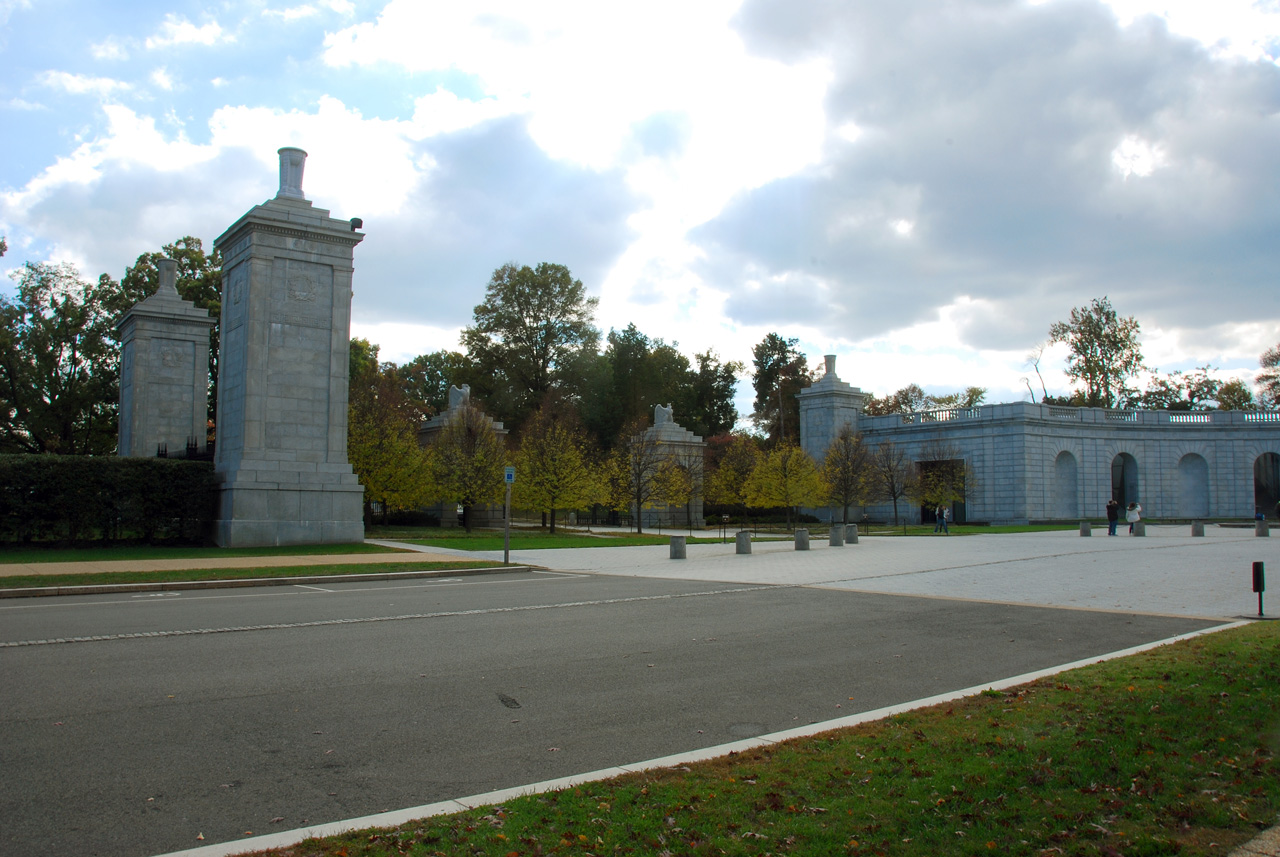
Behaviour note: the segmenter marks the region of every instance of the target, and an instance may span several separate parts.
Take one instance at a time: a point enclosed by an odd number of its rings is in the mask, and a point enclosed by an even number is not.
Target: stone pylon
[[[207,449],[207,408],[209,373],[210,332],[215,323],[208,312],[181,298],[176,288],[177,261],[163,258],[158,262],[159,284],[157,291],[128,310],[117,325],[121,342],[121,359],[118,455],[129,457],[145,457],[163,454],[181,457],[190,449],[199,454]]]
[[[305,198],[301,185],[306,152],[282,147],[280,154],[280,187],[276,197],[248,211],[214,242],[224,259],[215,466],[221,483],[215,542],[227,546],[357,542],[363,539],[362,490],[347,458],[349,343],[354,248],[363,238],[359,220],[337,220]]]

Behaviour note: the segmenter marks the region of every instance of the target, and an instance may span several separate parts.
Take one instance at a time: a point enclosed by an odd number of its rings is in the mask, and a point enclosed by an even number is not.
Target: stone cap
[[[117,329],[123,328],[126,323],[139,317],[175,321],[188,325],[205,326],[211,328],[218,322],[209,313],[207,309],[196,307],[194,302],[182,299],[176,289],[177,260],[165,258],[157,262],[160,283],[156,292],[136,304],[124,313],[117,325]]]

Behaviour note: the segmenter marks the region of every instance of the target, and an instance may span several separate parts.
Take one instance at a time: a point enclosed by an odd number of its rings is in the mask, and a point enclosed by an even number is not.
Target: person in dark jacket
[[[1113,536],[1117,535],[1117,529],[1120,504],[1113,497],[1106,503],[1106,512],[1108,524],[1108,535]]]

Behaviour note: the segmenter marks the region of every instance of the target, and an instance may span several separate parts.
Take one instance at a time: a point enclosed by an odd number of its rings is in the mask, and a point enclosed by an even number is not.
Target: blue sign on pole
[[[513,484],[515,481],[515,468],[510,466],[504,468],[504,480],[506,484]]]

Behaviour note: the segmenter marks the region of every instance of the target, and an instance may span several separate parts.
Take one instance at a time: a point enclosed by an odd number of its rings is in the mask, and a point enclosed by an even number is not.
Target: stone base
[[[214,543],[221,547],[250,547],[288,545],[357,543],[364,540],[363,509],[363,488],[358,485],[333,485],[266,488],[231,485],[222,485],[219,498],[219,514],[214,526]]]

